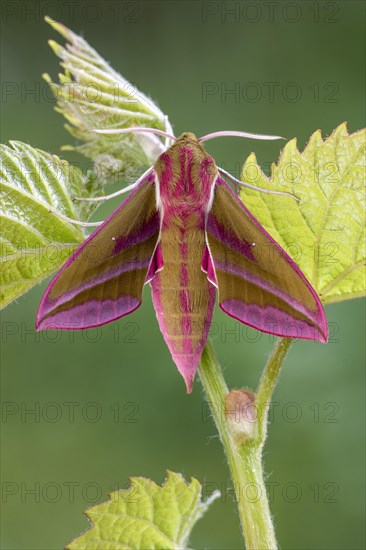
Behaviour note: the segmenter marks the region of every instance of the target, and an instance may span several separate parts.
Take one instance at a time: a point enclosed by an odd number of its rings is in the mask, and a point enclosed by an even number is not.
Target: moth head
[[[204,148],[200,143],[199,140],[194,133],[188,132],[184,132],[178,137],[171,147],[171,149],[176,151],[184,148],[188,148],[196,152],[196,154],[203,155],[207,155],[207,154]]]
[[[182,144],[185,143],[197,142],[198,144],[198,140],[194,133],[188,132],[184,132],[177,138],[176,142],[178,142]]]

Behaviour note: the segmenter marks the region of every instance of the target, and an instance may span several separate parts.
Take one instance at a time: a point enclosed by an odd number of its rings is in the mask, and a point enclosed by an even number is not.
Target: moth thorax
[[[184,139],[178,140],[175,144],[159,157],[155,165],[155,170],[158,177],[159,185],[160,198],[165,208],[177,206],[182,207],[185,211],[190,210],[204,209],[210,198],[213,185],[217,175],[217,168],[214,160],[200,145],[197,140],[193,141],[189,136],[186,141]]]

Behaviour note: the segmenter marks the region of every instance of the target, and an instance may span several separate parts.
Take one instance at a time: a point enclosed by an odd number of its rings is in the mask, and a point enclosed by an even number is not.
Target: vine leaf
[[[92,527],[65,547],[69,550],[90,550],[94,549],[117,550],[143,550],[162,548],[169,550],[186,548],[187,542],[192,529],[197,520],[204,514],[211,502],[220,495],[216,491],[206,502],[202,502],[201,497],[202,489],[200,483],[193,477],[190,484],[186,483],[181,475],[168,471],[165,483],[161,487],[148,479],[141,477],[130,478],[131,485],[128,490],[111,492],[108,501],[88,509],[85,513],[91,523]]]
[[[64,126],[73,136],[85,143],[75,146],[64,146],[63,150],[74,150],[93,160],[96,166],[95,171],[108,182],[115,181],[133,170],[136,180],[138,175],[154,162],[164,149],[164,142],[158,137],[151,134],[124,134],[115,136],[92,133],[93,129],[111,129],[140,126],[171,130],[168,120],[155,103],[119,74],[82,38],[60,23],[46,17],[46,21],[67,40],[65,48],[52,40],[48,41],[56,55],[62,60],[61,65],[66,72],[59,75],[59,83],[54,83],[48,74],[42,75],[50,85],[57,101],[56,110],[65,116],[68,123]]]
[[[79,203],[71,201],[73,196],[87,197],[101,193],[100,185],[91,173],[84,177],[79,169],[55,156],[20,142],[12,141],[10,147],[0,144],[0,191],[1,203],[0,218],[1,222],[0,255],[1,268],[0,275],[0,307],[4,307],[58,268],[69,256],[77,245],[86,238],[80,229],[50,212],[51,209],[74,219],[86,219],[96,207],[89,203]]]
[[[272,165],[270,179],[266,176],[257,163],[255,155],[251,154],[244,164],[241,177],[242,181],[267,189],[289,192],[299,200],[286,196],[265,194],[247,189],[241,191],[241,199],[272,236],[289,254],[300,267],[315,288],[324,303],[336,302],[365,295],[365,271],[365,169],[366,133],[365,129],[349,135],[345,122],[335,129],[327,139],[323,140],[320,131],[316,131],[311,137],[304,151],[300,153],[294,139],[286,144],[277,164]]]

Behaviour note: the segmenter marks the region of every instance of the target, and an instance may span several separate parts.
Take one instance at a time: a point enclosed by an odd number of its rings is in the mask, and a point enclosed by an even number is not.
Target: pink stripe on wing
[[[321,329],[304,320],[295,319],[290,315],[283,311],[267,305],[263,307],[257,304],[246,304],[237,300],[228,300],[219,305],[221,309],[232,317],[254,328],[263,332],[276,335],[281,337],[298,338],[327,342],[327,335]]]
[[[227,246],[233,250],[237,252],[246,256],[251,261],[255,262],[255,258],[252,252],[251,248],[250,243],[244,240],[239,239],[236,235],[229,231],[214,218],[214,216],[209,216],[207,223],[207,227],[211,233],[214,237],[222,242]]]
[[[295,311],[297,311],[305,315],[316,322],[319,322],[319,315],[318,310],[310,310],[301,302],[292,298],[290,295],[273,284],[261,278],[248,270],[246,270],[239,266],[233,264],[216,261],[215,264],[215,269],[241,277],[243,281],[247,280],[249,282],[278,297],[293,307]]]
[[[76,296],[82,292],[91,289],[96,286],[109,281],[112,279],[117,279],[121,274],[131,271],[148,268],[150,260],[149,258],[140,262],[136,261],[126,262],[103,273],[97,276],[88,281],[83,282],[82,284],[65,292],[58,297],[53,299],[48,296],[46,298],[43,305],[44,306],[43,315],[47,314],[49,308],[55,309],[57,307],[71,301]]]
[[[74,306],[68,310],[60,311],[41,320],[37,326],[37,330],[57,329],[62,330],[81,330],[87,328],[99,327],[101,325],[118,319],[136,310],[142,304],[139,300],[131,296],[119,296],[116,301],[111,299],[101,300],[89,300],[81,304]]]

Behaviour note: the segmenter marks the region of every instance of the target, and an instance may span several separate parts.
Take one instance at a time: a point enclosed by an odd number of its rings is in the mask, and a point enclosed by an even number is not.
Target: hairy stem
[[[293,339],[285,338],[279,338],[272,352],[262,373],[261,378],[256,393],[257,423],[258,421],[258,436],[259,444],[263,446],[266,438],[267,428],[268,412],[274,390],[276,386],[279,377],[281,366],[290,347]]]
[[[262,462],[262,450],[265,440],[268,411],[270,402],[279,374],[281,365],[291,344],[291,339],[279,339],[264,369],[258,388],[256,399],[256,412],[257,430],[255,435],[244,440],[237,437],[233,433],[227,420],[226,409],[226,399],[229,394],[222,372],[210,343],[208,343],[203,353],[201,363],[198,370],[214,420],[216,424],[228,461],[234,487],[240,520],[247,550],[275,550],[277,546],[274,528],[271,517],[263,475]]]

